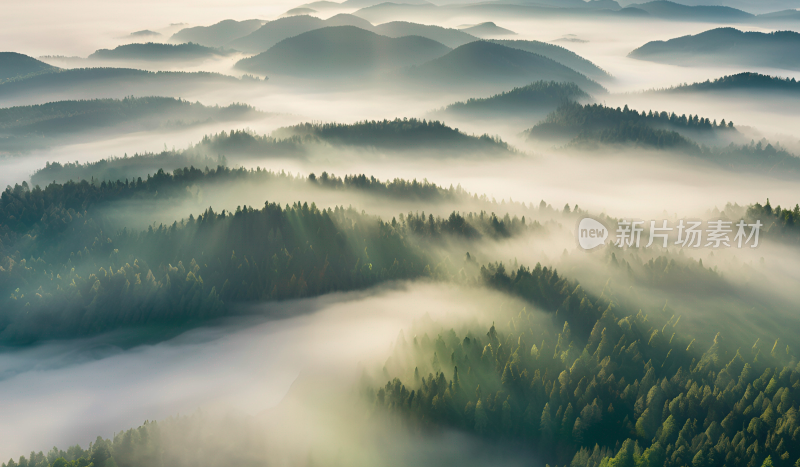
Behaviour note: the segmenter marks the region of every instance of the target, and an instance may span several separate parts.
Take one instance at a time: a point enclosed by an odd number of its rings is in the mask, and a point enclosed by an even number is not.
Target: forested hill
[[[151,72],[142,70],[123,68],[80,68],[40,74],[23,79],[0,83],[0,106],[19,105],[76,99],[95,99],[100,97],[121,99],[133,95],[146,96],[185,97],[187,93],[216,86],[225,86],[231,88],[254,85],[262,81],[245,75],[241,79],[216,73],[202,72]]]
[[[285,138],[294,136],[304,138],[314,138],[335,145],[370,147],[396,151],[412,150],[416,151],[425,150],[444,152],[448,154],[464,152],[473,153],[479,152],[501,154],[510,154],[514,150],[501,140],[485,135],[479,137],[467,135],[438,121],[433,120],[405,119],[392,120],[376,121],[365,121],[352,124],[344,124],[332,123],[324,124],[306,123],[290,127],[282,128],[272,133],[275,138]]]
[[[405,73],[405,77],[413,82],[424,82],[428,86],[435,85],[442,88],[463,87],[469,86],[472,91],[484,88],[496,88],[507,89],[514,86],[523,86],[539,80],[575,83],[589,93],[606,93],[605,89],[597,83],[584,75],[548,57],[487,41],[476,41],[459,47],[445,55],[418,66],[408,69]]]
[[[570,101],[585,101],[590,99],[589,95],[573,83],[559,83],[552,81],[538,81],[531,84],[485,98],[472,98],[463,102],[459,102],[449,105],[439,112],[446,114],[463,116],[491,118],[509,116],[533,115],[551,112],[563,104]]]
[[[243,59],[236,63],[236,68],[250,72],[287,75],[329,80],[333,78],[352,77],[365,74],[372,74],[399,69],[406,66],[421,64],[445,54],[452,49],[433,40],[417,36],[391,38],[352,26],[339,26],[316,29],[284,40],[264,52],[253,57]]]
[[[231,52],[223,49],[212,48],[193,43],[175,44],[149,43],[128,44],[119,46],[113,49],[101,49],[91,54],[88,58],[93,60],[122,61],[130,60],[135,61],[189,61],[206,59],[230,55]]]
[[[544,42],[525,40],[489,40],[491,42],[508,47],[522,50],[549,58],[591,78],[601,81],[612,79],[611,75],[590,61],[561,46],[550,44]]]
[[[191,42],[208,47],[222,47],[234,40],[252,33],[263,25],[263,21],[256,19],[237,21],[228,19],[221,21],[213,25],[184,28],[171,36],[169,41],[184,43]]]
[[[789,31],[778,31],[769,33],[755,32],[745,32],[732,28],[718,28],[695,35],[684,36],[666,41],[656,41],[650,42],[636,49],[629,54],[630,58],[666,63],[678,64],[682,66],[706,66],[710,64],[726,65],[755,66],[794,70],[800,69],[800,33]]]
[[[711,133],[736,132],[733,122],[714,121],[694,115],[689,116],[657,111],[641,112],[629,109],[627,105],[623,108],[613,108],[598,104],[589,104],[583,105],[571,102],[561,106],[543,121],[526,132],[529,138],[560,136],[570,138],[582,135],[585,138],[603,131],[610,131],[624,126],[669,131],[699,131]],[[691,144],[684,138],[673,138],[656,141],[646,141],[643,143],[663,147]],[[663,136],[670,133],[657,133]]]
[[[128,200],[143,201],[187,197],[187,187],[203,182],[232,183],[249,177],[267,182],[283,177],[270,172],[221,169],[206,171],[188,168],[133,181],[52,184],[43,189],[25,184],[6,189],[0,197],[0,328],[0,344],[24,344],[42,339],[89,335],[121,328],[148,326],[185,326],[228,313],[230,304],[311,296],[339,290],[361,289],[387,280],[427,277],[454,278],[461,266],[450,261],[440,248],[447,239],[500,239],[538,228],[538,224],[482,212],[463,215],[454,213],[446,219],[412,213],[387,221],[346,208],[319,210],[314,204],[300,203],[284,207],[267,201],[262,208],[244,206],[233,212],[216,213],[210,210],[169,225],[152,226],[143,232],[117,228],[102,212],[114,202]],[[340,180],[324,175],[306,181],[327,189],[352,189],[384,196],[451,196],[458,193],[422,184],[397,181],[385,184],[363,176]]]
[[[657,92],[700,92],[731,91],[754,92],[772,91],[784,93],[800,93],[800,82],[797,82],[795,78],[783,78],[750,72],[746,72],[727,76],[711,80],[677,86],[670,88],[658,90]]]
[[[753,171],[779,177],[800,172],[800,159],[779,146],[764,142],[745,144],[735,144],[737,132],[732,122],[710,120],[697,115],[679,116],[674,113],[637,111],[627,108],[612,108],[596,104],[579,105],[573,102],[562,106],[543,121],[525,132],[528,140],[561,143],[567,143],[569,147],[580,150],[595,149],[601,146],[622,146],[674,151],[673,153],[698,157],[736,171]]]
[[[57,71],[57,68],[35,59],[29,56],[13,52],[0,52],[0,83],[14,79],[21,79],[39,74]]]
[[[102,99],[62,101],[38,105],[13,107],[0,109],[0,153],[20,151],[56,144],[60,140],[68,139],[87,138],[86,134],[104,131],[103,136],[116,132],[129,132],[158,129],[167,126],[186,126],[215,121],[234,121],[264,115],[247,105],[233,104],[225,107],[208,106],[179,99],[160,97],[145,97],[139,98],[127,97],[123,99]]]
[[[613,289],[607,286],[601,297],[594,297],[551,269],[538,266],[533,269],[522,268],[509,274],[500,268],[482,269],[484,280],[524,296],[551,317],[554,326],[543,325],[540,313],[523,308],[507,324],[465,332],[433,326],[415,329],[413,342],[399,337],[394,354],[382,371],[392,380],[368,391],[379,415],[388,412],[398,421],[422,432],[443,427],[463,430],[485,439],[501,439],[536,448],[541,463],[578,467],[795,466],[800,458],[798,409],[800,404],[800,376],[797,348],[778,341],[742,347],[718,334],[712,343],[690,339],[677,316],[661,322],[634,310],[619,310]]]

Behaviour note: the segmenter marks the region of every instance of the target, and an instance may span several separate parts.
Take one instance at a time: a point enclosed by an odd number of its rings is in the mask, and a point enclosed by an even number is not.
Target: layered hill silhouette
[[[390,37],[415,36],[423,37],[437,41],[451,48],[455,48],[465,44],[479,40],[477,37],[460,30],[431,25],[425,25],[409,22],[395,21],[374,26],[371,30],[378,34]]]
[[[268,22],[252,33],[233,41],[228,44],[229,47],[243,52],[256,54],[266,51],[283,40],[292,37],[314,30],[326,27],[343,26],[354,26],[368,30],[372,28],[372,24],[361,18],[347,14],[339,14],[325,20],[307,15],[300,15],[287,17]]]
[[[568,102],[583,102],[591,99],[589,95],[573,83],[559,83],[552,81],[539,81],[528,85],[515,88],[511,90],[485,98],[472,98],[466,101],[454,103],[436,112],[436,115],[481,119],[514,118],[524,118],[529,119],[535,116],[543,116],[555,110],[560,106]]]
[[[473,153],[507,155],[516,152],[501,140],[485,135],[478,137],[465,134],[436,120],[402,119],[377,121],[366,121],[349,124],[327,123],[328,124],[306,123],[290,127],[281,128],[273,132],[272,137],[281,140],[298,138],[305,143],[321,142],[335,146],[359,147],[372,148],[394,152],[412,151],[416,152],[429,150],[437,154],[452,155],[456,154],[461,155]]]
[[[0,52],[0,83],[9,80],[22,78],[38,74],[51,72],[59,70],[58,68],[50,65],[26,55],[13,52]]]
[[[177,44],[151,43],[121,45],[113,49],[100,49],[87,57],[91,60],[120,61],[189,61],[200,60],[229,55],[231,51],[226,51],[222,49],[208,47],[193,43]]]
[[[13,153],[57,144],[61,141],[79,138],[85,142],[89,134],[96,136],[158,129],[165,127],[182,127],[204,123],[241,120],[259,114],[251,106],[235,104],[226,107],[208,106],[179,99],[160,97],[146,97],[144,98],[103,99],[61,101],[38,105],[13,107],[0,109],[0,153]]]
[[[607,80],[612,78],[607,72],[588,60],[563,47],[556,45],[537,41],[527,40],[491,40],[490,42],[508,47],[522,50],[549,58],[593,79],[602,80]]]
[[[800,97],[800,83],[794,78],[783,78],[771,76],[750,72],[746,72],[697,83],[680,85],[672,88],[658,90],[655,92],[666,93],[691,92],[714,92],[741,91],[749,93],[754,92],[776,92],[782,95],[793,94]]]
[[[199,26],[182,29],[170,37],[170,41],[175,42],[190,42],[209,47],[221,47],[226,45],[232,41],[245,36],[259,29],[265,22],[255,19],[240,21],[228,19],[210,26]]]
[[[687,21],[725,22],[729,21],[738,22],[746,22],[755,18],[755,15],[746,12],[738,9],[725,6],[713,6],[705,5],[689,6],[666,0],[656,0],[651,2],[631,4],[627,7],[632,8],[636,8],[647,12],[651,16],[663,19],[667,19]]]
[[[284,40],[267,51],[256,56],[239,61],[235,67],[248,72],[324,78],[371,74],[426,62],[449,52],[449,48],[435,41],[417,36],[394,38],[383,36],[353,26],[340,26],[318,29]]]
[[[507,36],[516,35],[515,32],[498,26],[493,22],[487,22],[468,27],[462,28],[459,30],[480,38],[489,38],[501,36]]]
[[[462,30],[422,24],[405,21],[392,21],[374,26],[366,20],[350,14],[338,14],[326,20],[307,15],[299,15],[280,19],[266,23],[261,28],[246,36],[226,44],[227,47],[249,53],[259,53],[265,51],[282,40],[307,32],[325,27],[342,26],[353,26],[385,36],[396,38],[406,36],[419,36],[434,40],[452,48],[480,39]]]
[[[684,36],[666,41],[652,41],[629,53],[629,57],[641,60],[689,66],[710,64],[771,67],[796,70],[800,68],[800,33],[789,31],[780,31],[771,33],[745,32],[732,28],[718,28],[695,35]]]
[[[168,97],[181,97],[193,92],[222,86],[231,89],[241,86],[252,86],[262,82],[246,77],[241,79],[216,73],[200,72],[195,73],[179,72],[151,72],[142,70],[123,68],[80,68],[36,75],[29,78],[11,81],[0,84],[0,106],[37,104],[62,100],[106,98],[122,98],[133,95],[158,95]]]
[[[544,120],[524,133],[529,140],[565,143],[568,148],[587,151],[594,151],[602,147],[614,147],[615,151],[621,147],[667,151],[672,155],[694,157],[737,171],[765,173],[777,176],[796,176],[800,171],[800,159],[779,146],[759,142],[747,144],[735,143],[746,139],[738,131],[732,122],[718,121],[694,115],[678,115],[674,113],[646,111],[639,112],[626,106],[622,109],[596,104],[582,105],[572,102],[561,106]]]
[[[523,86],[539,80],[575,83],[589,93],[602,93],[606,90],[593,80],[549,58],[521,50],[486,41],[477,41],[462,46],[441,57],[419,66],[408,69],[404,75],[407,79],[436,87],[459,87],[482,86],[486,88],[509,88],[515,86]]]

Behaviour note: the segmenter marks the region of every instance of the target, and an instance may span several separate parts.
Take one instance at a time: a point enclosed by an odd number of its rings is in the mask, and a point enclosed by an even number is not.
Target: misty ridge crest
[[[692,36],[686,36],[664,41],[650,42],[631,52],[628,56],[635,59],[694,66],[706,63],[731,64],[772,67],[797,70],[800,65],[800,34],[792,31],[778,31],[769,33],[753,32],[745,32],[732,28],[718,28]]]
[[[450,49],[440,43],[417,36],[407,36],[399,38],[389,38],[352,26],[338,26],[318,29],[281,41],[267,51],[256,56],[239,61],[236,67],[250,72],[322,77],[326,78],[379,72],[422,63],[447,53]]]
[[[174,45],[168,44],[148,42],[148,43],[122,45],[112,49],[101,49],[89,55],[88,59],[93,60],[120,61],[128,60],[179,61],[184,60],[189,61],[229,55],[230,51],[218,48],[207,47],[191,42]]]

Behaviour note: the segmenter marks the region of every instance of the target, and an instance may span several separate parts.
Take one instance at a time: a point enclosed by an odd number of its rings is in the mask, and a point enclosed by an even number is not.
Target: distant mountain
[[[250,72],[326,78],[371,74],[411,65],[420,64],[447,53],[451,50],[442,44],[432,40],[416,36],[409,36],[398,38],[391,38],[351,26],[339,26],[313,30],[282,41],[267,51],[256,56],[238,61],[236,68]]]
[[[202,45],[208,47],[221,47],[226,45],[232,41],[245,36],[259,29],[265,22],[255,19],[240,21],[228,19],[210,26],[200,26],[182,29],[173,35],[169,41],[182,43],[190,42]]]
[[[299,7],[298,8],[294,8],[287,11],[283,16],[309,15],[313,14],[317,12],[318,11],[311,8]]]
[[[431,4],[416,5],[387,2],[357,10],[354,14],[375,24],[390,21],[417,21],[422,17],[427,22],[441,22],[459,19],[466,21],[476,18],[491,18],[496,21],[505,20],[557,18],[571,19],[584,18],[588,19],[630,17],[651,17],[649,13],[636,8],[619,9],[615,2],[586,2],[579,0],[569,3],[574,6],[566,5],[562,0],[557,0],[559,5],[544,5],[540,2],[479,2],[464,4],[450,4],[438,6]]]
[[[694,66],[714,64],[723,65],[758,66],[798,70],[800,66],[800,34],[790,31],[782,31],[770,33],[745,32],[732,28],[718,28],[692,36],[685,36],[665,41],[650,42],[630,53],[629,57],[642,60],[688,66]]]
[[[226,107],[210,107],[178,99],[161,97],[145,97],[147,98],[102,99],[54,102],[40,105],[0,108],[0,154],[54,145],[65,139],[87,140],[87,134],[92,132],[96,136],[147,130],[156,130],[163,127],[182,127],[214,121],[235,121],[255,116],[259,113],[247,105],[236,104]]]
[[[374,33],[390,37],[415,36],[425,37],[441,43],[451,48],[454,48],[480,39],[463,31],[430,25],[425,25],[408,22],[394,21],[376,26],[371,29]]]
[[[682,85],[671,88],[655,91],[664,93],[683,92],[704,92],[743,91],[747,92],[770,91],[774,91],[784,93],[792,93],[800,97],[800,83],[793,78],[779,78],[751,72],[746,72],[738,74],[727,76],[713,80],[686,85]]]
[[[792,9],[790,10],[785,10],[773,12],[757,15],[756,21],[762,23],[768,23],[790,21],[800,21],[800,11]]]
[[[563,47],[538,41],[510,40],[491,40],[491,42],[508,47],[522,50],[549,58],[593,79],[606,80],[613,78],[607,72],[588,60]]]
[[[725,6],[739,9],[754,14],[761,14],[774,12],[783,10],[800,8],[800,0],[678,0],[677,3],[689,6]],[[636,0],[620,0],[621,4],[626,5],[636,3]]]
[[[137,31],[130,34],[131,37],[154,37],[161,36],[161,34],[157,32],[149,30],[139,30],[141,31]]]
[[[185,97],[202,90],[220,88],[235,89],[241,86],[253,86],[262,82],[246,77],[241,79],[216,73],[154,72],[122,68],[84,68],[63,70],[57,72],[41,74],[24,79],[7,82],[0,84],[0,106],[24,105],[37,104],[62,100],[106,98],[121,98],[133,95],[143,96],[154,95],[169,97]]]
[[[8,80],[21,78],[37,74],[53,72],[60,69],[26,55],[13,52],[0,52],[0,83]]]
[[[499,27],[494,22],[485,22],[480,24],[462,28],[460,30],[471,35],[481,38],[491,38],[499,36],[514,35],[517,34],[513,31]]]
[[[266,51],[276,44],[285,39],[299,35],[319,28],[334,26],[354,26],[369,30],[373,25],[362,18],[346,14],[339,14],[325,20],[306,15],[291,16],[268,22],[257,30],[248,35],[231,42],[228,47],[244,52],[257,54]]]
[[[477,153],[485,154],[508,155],[514,152],[506,143],[486,135],[479,137],[467,135],[440,122],[414,119],[396,119],[392,121],[366,121],[353,124],[320,124],[306,123],[277,130],[272,134],[272,138],[283,139],[298,137],[306,143],[313,142],[317,140],[335,146],[365,147],[400,152],[412,151],[419,156],[426,157],[435,154],[456,155],[460,156]]]
[[[694,6],[689,6],[665,0],[656,0],[651,2],[634,4],[628,6],[645,11],[654,17],[665,19],[688,21],[721,22],[737,21],[742,22],[748,22],[754,18],[754,15],[737,9],[725,6],[710,6],[706,5]]]
[[[539,116],[545,115],[555,110],[563,104],[573,101],[577,102],[590,100],[589,95],[573,83],[563,83],[539,81],[531,84],[485,98],[473,98],[463,102],[458,102],[450,105],[435,114],[439,115],[481,119],[511,118]]]
[[[100,49],[87,57],[91,60],[120,61],[191,61],[229,55],[231,51],[207,47],[198,44],[190,43],[172,45],[174,44],[151,43],[122,45],[112,49]]]
[[[583,106],[575,103],[567,103],[560,107],[543,121],[524,133],[528,139],[551,142],[566,143],[569,148],[586,151],[593,151],[604,146],[638,148],[669,151],[671,155],[696,157],[732,170],[796,177],[800,170],[800,159],[780,148],[761,143],[741,144],[734,141],[744,139],[731,122],[718,122],[694,115],[678,115],[665,112],[641,112],[626,107],[622,109],[595,104]]]
[[[579,73],[551,59],[524,51],[485,41],[476,41],[457,48],[445,55],[419,66],[410,68],[405,74],[405,78],[430,87],[479,87],[483,90],[521,86],[540,80],[575,83],[584,90],[593,93],[606,92],[603,87]]]
[[[368,7],[380,4],[386,2],[386,0],[346,0],[339,5],[345,8],[361,8]],[[430,2],[423,0],[392,0],[393,3],[402,4],[423,5],[430,4]]]
[[[318,11],[323,10],[327,10],[343,8],[340,3],[329,1],[323,0],[321,1],[317,1],[301,5],[299,7],[310,8]]]

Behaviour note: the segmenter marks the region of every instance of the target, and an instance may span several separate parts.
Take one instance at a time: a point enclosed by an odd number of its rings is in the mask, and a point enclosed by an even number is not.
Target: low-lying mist
[[[250,454],[271,459],[308,457],[308,448],[323,455],[340,453],[353,460],[384,458],[385,450],[401,453],[412,445],[428,451],[437,443],[387,435],[393,430],[383,427],[383,440],[366,449],[358,439],[366,433],[365,409],[350,389],[364,371],[379,370],[399,332],[425,316],[447,326],[473,322],[485,326],[498,317],[496,304],[509,300],[496,292],[422,283],[397,283],[364,292],[328,295],[320,298],[249,306],[247,311],[258,315],[227,320],[189,331],[163,343],[123,349],[102,344],[106,338],[50,342],[23,349],[6,349],[0,371],[0,385],[3,394],[1,431],[3,442],[0,459],[55,445],[63,449],[77,443],[84,447],[98,435],[110,438],[113,433],[152,420],[194,413],[198,407],[212,418],[219,415],[230,421],[239,417],[249,421],[236,428],[242,437],[261,439],[274,452],[262,452],[263,445],[255,446]],[[437,453],[435,459],[462,458],[463,439],[456,435],[439,440],[453,446]],[[211,425],[202,426],[211,433],[212,445],[221,448],[234,438]],[[252,434],[244,431],[251,423],[265,426]]]

